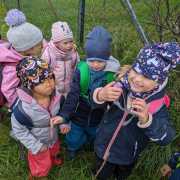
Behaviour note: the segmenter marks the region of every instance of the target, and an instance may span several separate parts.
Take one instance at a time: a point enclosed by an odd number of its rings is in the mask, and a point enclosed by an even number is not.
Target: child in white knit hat
[[[1,90],[7,101],[9,107],[12,108],[13,105],[17,97],[16,90],[19,84],[19,79],[16,75],[16,65],[23,57],[30,56],[39,56],[41,53],[43,36],[41,30],[33,24],[26,22],[26,18],[24,14],[20,11],[16,9],[11,9],[13,10],[8,11],[7,15],[5,19],[6,23],[9,25],[9,29],[7,33],[8,44],[0,44],[0,63],[3,64],[2,75]]]
[[[55,73],[56,83],[56,87],[58,91],[66,96],[69,91],[71,79],[72,79],[72,75],[75,69],[76,65],[79,60],[79,56],[77,51],[76,50],[75,45],[73,39],[73,34],[67,22],[63,22],[60,21],[56,22],[52,25],[52,35],[51,40],[48,44],[44,52],[43,51],[42,59],[45,59],[50,65],[53,70],[54,75]]]

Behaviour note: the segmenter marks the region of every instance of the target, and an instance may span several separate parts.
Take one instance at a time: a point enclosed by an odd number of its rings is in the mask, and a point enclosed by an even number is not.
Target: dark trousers
[[[85,143],[90,142],[88,143],[93,143],[94,139],[95,139],[97,127],[83,127],[79,126],[72,122],[71,123],[71,128],[70,132],[66,135],[66,142],[68,149],[68,150],[75,151],[79,150]]]
[[[134,164],[128,165],[119,165],[108,162],[107,161],[103,168],[99,174],[97,178],[99,180],[108,180],[112,177],[116,178],[116,180],[123,180],[127,179],[127,178],[131,173],[132,170],[134,166]],[[98,170],[101,166],[103,162],[103,160],[96,156],[96,160],[95,169],[93,170],[94,176]]]

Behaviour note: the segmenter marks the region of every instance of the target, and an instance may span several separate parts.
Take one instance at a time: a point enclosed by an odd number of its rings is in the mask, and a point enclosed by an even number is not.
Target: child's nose
[[[51,80],[49,79],[46,80],[46,85],[49,86],[51,85]]]
[[[72,43],[68,43],[68,48],[72,48],[73,46],[73,44]]]
[[[98,65],[98,63],[96,62],[94,62],[94,66],[97,67]]]

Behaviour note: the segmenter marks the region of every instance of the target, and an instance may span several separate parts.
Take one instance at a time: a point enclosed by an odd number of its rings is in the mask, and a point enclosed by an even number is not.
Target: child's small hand
[[[99,91],[97,97],[98,101],[116,101],[121,96],[122,90],[122,89],[118,87],[116,87],[112,86],[116,83],[114,82],[112,82],[108,84]]]
[[[42,145],[41,150],[40,148],[39,152],[44,152],[48,150],[48,147],[46,145]]]
[[[69,124],[64,124],[60,125],[60,130],[62,134],[67,134],[69,132],[71,128]]]
[[[131,105],[131,112],[136,115],[138,116],[139,120],[142,124],[145,124],[149,119],[148,107],[147,104],[144,99],[138,98],[136,98],[132,100]]]
[[[58,124],[60,124],[64,122],[64,119],[60,116],[55,116],[51,118],[50,121],[51,126]]]
[[[163,177],[168,176],[170,176],[172,170],[168,164],[166,164],[162,166],[160,170]]]

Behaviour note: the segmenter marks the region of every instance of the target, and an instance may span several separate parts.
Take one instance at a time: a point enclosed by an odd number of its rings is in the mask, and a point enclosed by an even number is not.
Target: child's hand
[[[39,153],[42,152],[44,152],[48,150],[48,147],[46,145],[42,145],[41,150],[40,148]]]
[[[69,132],[71,128],[69,124],[64,124],[60,125],[60,130],[62,134],[67,134]]]
[[[98,101],[116,101],[121,96],[122,90],[122,89],[118,87],[116,87],[112,86],[116,83],[114,82],[112,82],[108,84],[104,87],[98,92],[97,97]]]
[[[50,121],[51,127],[57,124],[60,124],[64,122],[64,119],[60,116],[55,116],[51,118]]]
[[[148,107],[147,104],[144,99],[138,98],[134,98],[136,99],[132,99],[131,106],[131,112],[136,115],[137,115],[141,124],[145,124],[149,119]]]
[[[168,164],[166,164],[162,166],[160,170],[163,177],[168,176],[170,176],[172,170]]]

